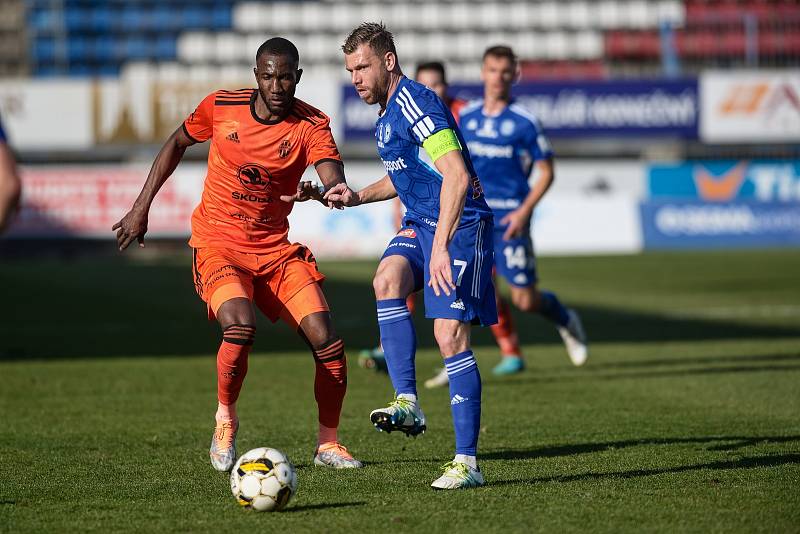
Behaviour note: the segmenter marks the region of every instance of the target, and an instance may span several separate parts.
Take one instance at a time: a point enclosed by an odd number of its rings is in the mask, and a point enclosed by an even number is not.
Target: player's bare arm
[[[143,248],[145,234],[147,230],[149,209],[157,193],[175,169],[185,153],[186,148],[196,143],[185,132],[182,125],[169,137],[156,157],[144,186],[130,211],[111,228],[117,231],[117,241],[119,250],[125,250],[135,239]]]
[[[323,198],[323,194],[338,184],[346,184],[343,165],[337,161],[326,161],[316,165],[316,171],[322,183],[322,191],[310,181],[300,181],[295,195],[284,195],[280,196],[280,200],[287,202],[304,202],[310,200],[316,200],[331,208],[335,207],[342,210],[344,207],[339,204],[330,203]]]
[[[0,234],[5,230],[17,208],[21,192],[21,183],[15,167],[14,158],[7,144],[0,142]]]
[[[554,167],[552,158],[546,158],[548,159],[538,160],[534,166],[536,179],[535,183],[519,208],[506,215],[499,223],[503,225],[507,224],[508,226],[502,238],[506,240],[522,236],[528,231],[529,224],[533,211],[551,186],[554,180]]]
[[[354,191],[345,183],[338,184],[328,191],[324,197],[329,203],[336,203],[346,207],[351,207],[363,204],[377,202],[391,199],[398,196],[389,176],[385,175],[383,178],[359,191]]]
[[[435,160],[434,164],[443,177],[440,196],[440,212],[437,227],[435,232],[430,263],[430,279],[429,284],[437,296],[442,292],[448,295],[456,288],[452,275],[451,262],[448,250],[448,246],[456,231],[464,206],[470,178],[460,151],[454,150],[444,154]]]

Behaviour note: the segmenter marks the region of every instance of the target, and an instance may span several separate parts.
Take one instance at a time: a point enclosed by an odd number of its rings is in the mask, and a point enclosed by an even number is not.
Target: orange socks
[[[415,308],[415,293],[412,293],[407,296],[406,302],[409,312],[413,315]]]
[[[223,340],[220,346],[217,357],[217,372],[218,398],[219,402],[225,405],[233,405],[238,398],[248,368],[248,356],[255,337],[255,327],[244,325],[231,325],[223,331]]]
[[[496,340],[501,352],[505,356],[514,356],[521,357],[522,355],[510,307],[506,301],[501,298],[497,298],[498,319],[498,323],[490,327],[493,335]]]
[[[315,384],[314,389],[319,412],[319,422],[321,426],[334,431],[338,427],[341,410],[347,386],[347,374],[346,359],[343,341],[338,337],[319,348],[313,350],[316,366]],[[324,438],[321,434],[320,439]]]

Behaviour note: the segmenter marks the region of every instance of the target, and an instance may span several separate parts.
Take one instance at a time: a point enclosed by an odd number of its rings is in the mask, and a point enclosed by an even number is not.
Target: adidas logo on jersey
[[[470,399],[467,397],[463,397],[458,394],[456,394],[451,398],[450,403],[452,405],[454,405],[462,403]]]
[[[232,141],[236,143],[240,143],[240,141],[238,136],[238,132],[235,131],[226,136],[226,139]]]
[[[458,299],[451,303],[450,308],[465,311],[465,306],[462,300]]]

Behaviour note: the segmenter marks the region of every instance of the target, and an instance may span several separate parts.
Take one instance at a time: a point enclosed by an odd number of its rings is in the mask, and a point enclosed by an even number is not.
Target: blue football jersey
[[[458,227],[473,223],[481,219],[491,218],[491,211],[486,203],[465,142],[454,118],[448,108],[434,92],[409,78],[403,77],[388,102],[385,110],[376,122],[376,137],[378,153],[402,203],[406,207],[407,215],[415,217],[431,226],[435,226],[439,216],[442,176],[426,158],[422,145],[430,136],[444,129],[452,129],[458,138],[467,170],[472,179],[467,191],[465,206]]]
[[[0,142],[6,142],[6,137],[5,132],[3,128],[2,120],[0,120]]]
[[[552,157],[553,153],[537,119],[523,107],[513,102],[496,116],[486,116],[483,111],[483,100],[478,100],[471,103],[460,111],[460,124],[475,168],[480,178],[486,200],[495,215],[495,223],[498,228],[502,217],[520,206],[530,191],[529,177],[535,161]]]

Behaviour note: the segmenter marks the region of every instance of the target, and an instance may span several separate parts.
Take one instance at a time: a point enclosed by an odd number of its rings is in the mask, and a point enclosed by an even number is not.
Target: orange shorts
[[[262,254],[246,253],[223,248],[210,247],[194,249],[193,260],[193,271],[195,287],[200,297],[207,303],[209,320],[213,320],[220,306],[228,300],[235,298],[248,298],[273,322],[282,319],[295,329],[303,319],[314,312],[330,311],[319,284],[324,278],[317,268],[315,259],[308,249],[298,244],[282,246]]]

